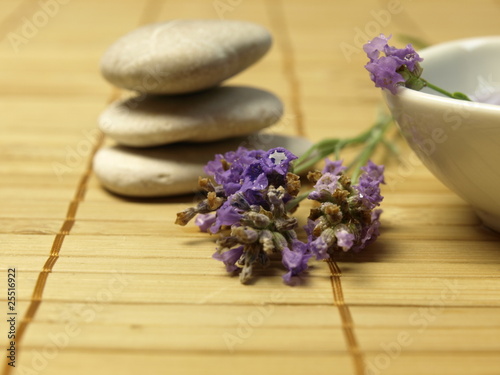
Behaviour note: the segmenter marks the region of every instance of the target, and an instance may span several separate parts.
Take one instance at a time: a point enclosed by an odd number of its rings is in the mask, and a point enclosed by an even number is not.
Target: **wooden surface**
[[[453,39],[499,33],[500,3],[496,1],[404,1],[396,7],[384,1],[282,0],[115,1],[69,0],[44,17],[39,1],[8,0],[0,8],[0,99],[1,126],[0,149],[0,197],[1,311],[6,311],[7,268],[16,266],[18,303],[16,369],[7,366],[2,349],[2,374],[356,374],[500,374],[500,237],[482,227],[472,210],[426,171],[404,146],[401,160],[388,163],[381,239],[359,256],[346,257],[335,264],[314,262],[303,286],[289,287],[282,284],[279,264],[248,287],[227,275],[220,263],[211,260],[215,239],[197,232],[193,225],[184,228],[173,226],[174,214],[192,203],[192,196],[150,201],[120,199],[101,189],[90,168],[92,153],[106,142],[96,131],[96,118],[105,105],[122,94],[100,78],[97,61],[113,40],[142,24],[175,18],[227,18],[253,21],[269,27],[276,41],[270,53],[259,63],[230,82],[254,85],[276,92],[285,102],[288,112],[273,132],[304,135],[314,141],[326,136],[351,136],[373,123],[380,101],[380,92],[372,86],[363,68],[365,59],[356,42],[362,29],[372,38],[377,32],[418,37],[432,44]],[[4,349],[7,342],[7,315],[0,318],[0,338]],[[26,20],[39,23],[27,31]],[[342,52],[349,46],[353,54]]]

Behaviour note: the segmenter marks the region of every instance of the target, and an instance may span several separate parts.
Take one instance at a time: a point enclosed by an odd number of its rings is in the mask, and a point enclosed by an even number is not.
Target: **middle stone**
[[[138,96],[112,103],[99,117],[99,127],[107,135],[123,145],[135,147],[147,147],[183,141],[198,142],[205,142],[250,134],[273,124],[279,120],[283,113],[283,104],[276,96],[269,92],[255,88],[239,86],[223,86],[197,93],[179,96]]]

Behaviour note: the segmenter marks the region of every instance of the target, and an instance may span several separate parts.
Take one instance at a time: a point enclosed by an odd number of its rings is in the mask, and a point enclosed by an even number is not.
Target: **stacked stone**
[[[272,44],[272,37],[264,27],[249,22],[213,20],[177,20],[144,26],[122,37],[107,50],[101,61],[102,74],[111,83],[118,87],[137,92],[134,96],[112,103],[99,117],[99,127],[108,136],[116,141],[117,145],[100,149],[94,159],[94,171],[104,187],[117,194],[144,197],[176,195],[193,192],[199,175],[203,175],[203,166],[217,154],[233,150],[240,146],[266,149],[281,146],[300,154],[309,146],[308,142],[299,138],[271,135],[259,136],[257,132],[277,122],[283,114],[283,104],[273,93],[252,87],[220,85],[225,80],[241,72],[264,56]]]

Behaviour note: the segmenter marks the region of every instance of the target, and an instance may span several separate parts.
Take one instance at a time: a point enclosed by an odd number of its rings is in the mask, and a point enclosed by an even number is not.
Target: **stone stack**
[[[308,141],[298,138],[256,133],[277,122],[282,116],[283,106],[280,100],[272,93],[256,88],[240,86],[219,86],[223,81],[239,73],[263,57],[271,46],[272,38],[268,31],[261,26],[249,22],[220,20],[177,20],[144,26],[122,37],[107,50],[101,61],[102,74],[111,84],[137,93],[133,96],[113,103],[99,116],[99,127],[108,136],[116,141],[117,145],[100,149],[94,159],[94,171],[104,187],[117,194],[140,197],[167,196],[193,192],[196,188],[198,175],[203,175],[203,166],[217,154],[233,150],[240,146],[266,149],[281,146],[299,154],[309,147]]]

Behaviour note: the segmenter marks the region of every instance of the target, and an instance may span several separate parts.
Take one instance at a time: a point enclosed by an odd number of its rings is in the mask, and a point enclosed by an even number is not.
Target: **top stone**
[[[248,22],[227,20],[176,20],[167,22],[152,24],[137,29],[125,35],[115,42],[105,53],[101,61],[101,70],[104,77],[115,86],[144,93],[157,94],[180,94],[200,91],[217,85],[226,79],[237,74],[257,61],[269,50],[272,40],[270,33],[262,26]]]

